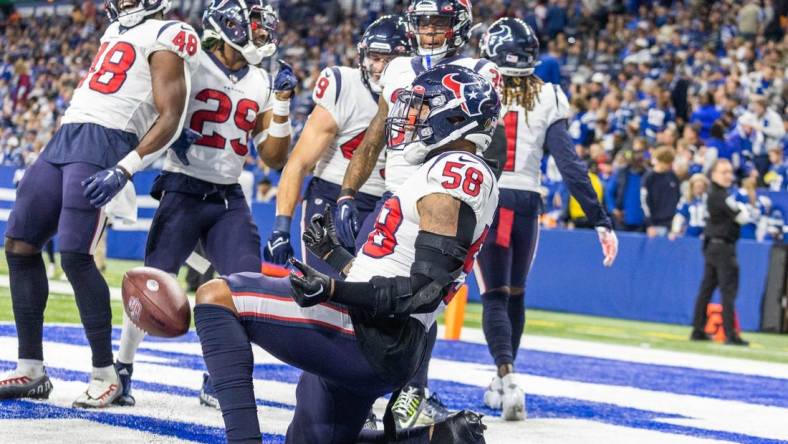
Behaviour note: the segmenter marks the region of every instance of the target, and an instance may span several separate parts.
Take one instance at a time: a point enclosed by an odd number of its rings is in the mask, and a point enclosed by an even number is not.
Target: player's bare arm
[[[176,53],[169,51],[157,51],[150,56],[151,80],[154,104],[159,116],[142,139],[136,149],[137,154],[141,157],[151,154],[169,145],[180,131],[181,121],[189,92],[189,84],[184,60]]]
[[[285,165],[291,138],[289,134],[283,137],[273,137],[270,135],[261,143],[256,146],[259,154],[260,161],[266,166],[275,169],[280,169]],[[270,109],[259,116],[253,135],[255,139],[270,127],[272,122],[280,124],[289,124],[289,120],[288,116],[284,116],[274,115]]]
[[[459,200],[447,194],[435,193],[424,197],[418,202],[417,207],[420,217],[420,229],[432,233],[445,236],[456,236],[457,234],[459,212],[461,204]]]
[[[388,105],[385,99],[381,97],[378,104],[378,111],[370,124],[364,138],[351,159],[343,180],[342,187],[342,191],[349,190],[354,193],[364,184],[371,174],[384,146],[385,128],[385,122],[388,115]]]
[[[321,105],[316,105],[306,123],[299,139],[284,169],[280,180],[276,206],[276,214],[292,217],[300,192],[304,177],[313,169],[322,155],[336,137],[338,127],[332,115]]]

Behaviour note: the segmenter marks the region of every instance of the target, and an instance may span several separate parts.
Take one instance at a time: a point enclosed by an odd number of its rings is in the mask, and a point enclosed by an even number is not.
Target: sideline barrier
[[[664,238],[649,239],[641,234],[619,233],[620,247],[618,259],[612,268],[604,268],[596,233],[590,230],[542,230],[536,258],[529,277],[525,303],[531,308],[628,319],[689,325],[703,269],[701,247],[699,239],[684,238],[672,242]],[[738,243],[738,257],[741,269],[739,294],[736,303],[742,330],[751,331],[760,329],[761,303],[765,288],[770,244],[744,240]],[[114,226],[107,234],[107,255],[112,258],[141,260],[143,256],[148,229],[158,203],[147,195],[157,171],[144,171],[134,175],[134,182],[139,198],[139,222],[130,226]],[[0,167],[0,230],[5,231],[6,222],[15,197],[12,181],[15,168]],[[252,210],[264,245],[274,220],[275,208],[273,203],[253,203]],[[291,236],[296,256],[300,258],[300,206],[296,206]],[[474,277],[470,274],[467,284],[467,298],[472,301],[479,301],[479,291]],[[773,200],[780,196],[770,193]],[[788,193],[784,194],[788,204]]]

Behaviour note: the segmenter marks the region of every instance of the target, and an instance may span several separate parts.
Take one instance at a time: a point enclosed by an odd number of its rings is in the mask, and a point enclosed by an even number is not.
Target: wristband
[[[290,216],[280,215],[276,215],[273,228],[275,232],[276,231],[289,232],[291,224],[292,219]]]
[[[290,99],[285,100],[281,100],[274,97],[273,101],[272,106],[273,115],[278,116],[285,117],[289,116],[290,112],[290,103],[291,103]]]
[[[262,131],[255,136],[254,135],[253,142],[256,148],[258,146],[262,143],[267,139],[268,135],[268,131]]]
[[[344,268],[355,258],[344,248],[340,246],[332,249],[330,253],[324,258],[325,262],[335,270],[341,274],[343,274]]]
[[[133,150],[125,156],[122,160],[118,162],[117,166],[121,167],[127,174],[130,178],[132,176],[142,168],[143,164],[142,159],[135,149]]]
[[[268,128],[267,133],[272,137],[282,138],[291,136],[291,126],[289,120],[283,123],[278,123],[271,121]]]
[[[340,192],[337,201],[338,202],[348,199],[350,199],[354,198],[356,191],[350,188],[343,188]]]

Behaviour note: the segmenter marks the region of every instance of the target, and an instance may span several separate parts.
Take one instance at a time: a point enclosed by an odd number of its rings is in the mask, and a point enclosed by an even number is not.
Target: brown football
[[[126,272],[123,279],[122,288],[123,303],[126,314],[133,323],[150,335],[161,337],[176,337],[184,334],[189,330],[191,319],[191,312],[188,299],[184,291],[174,277],[164,271],[150,267],[137,267]]]

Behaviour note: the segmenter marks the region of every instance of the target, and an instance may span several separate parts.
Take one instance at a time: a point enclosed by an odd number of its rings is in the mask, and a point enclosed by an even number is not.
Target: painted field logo
[[[127,306],[128,314],[130,319],[135,323],[139,322],[140,315],[143,307],[138,297],[134,296],[130,296]]]

